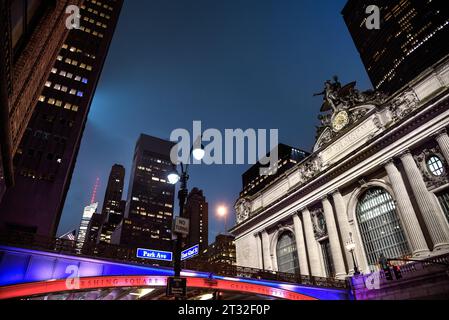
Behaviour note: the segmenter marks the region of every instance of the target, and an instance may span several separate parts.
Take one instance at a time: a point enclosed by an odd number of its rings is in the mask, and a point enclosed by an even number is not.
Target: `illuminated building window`
[[[357,205],[356,212],[360,232],[370,268],[374,271],[381,255],[391,258],[398,258],[403,257],[410,253],[406,239],[397,214],[395,201],[387,191],[381,188],[372,188],[365,192],[361,197]]]
[[[432,175],[437,176],[442,176],[444,173],[444,167],[443,163],[439,157],[435,155],[434,155],[430,157],[427,162],[427,166]]]
[[[278,271],[286,273],[294,273],[294,274],[299,272],[299,266],[298,257],[295,238],[292,232],[284,232],[279,238],[277,243],[276,250],[278,265]]]

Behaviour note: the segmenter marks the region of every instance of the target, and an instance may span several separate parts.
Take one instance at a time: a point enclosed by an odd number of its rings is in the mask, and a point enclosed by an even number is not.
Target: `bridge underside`
[[[132,263],[126,263],[68,255],[52,252],[47,252],[0,246],[0,299],[81,299],[94,300],[101,299],[112,300],[165,299],[165,290],[167,282],[167,277],[173,276],[173,270],[169,268],[156,267]],[[306,285],[242,277],[239,273],[231,277],[204,272],[190,271],[183,271],[182,276],[187,278],[188,294],[189,299],[205,299],[217,292],[221,294],[220,299],[244,300],[249,299],[322,300],[343,300],[350,299],[350,294],[346,288],[315,287]]]

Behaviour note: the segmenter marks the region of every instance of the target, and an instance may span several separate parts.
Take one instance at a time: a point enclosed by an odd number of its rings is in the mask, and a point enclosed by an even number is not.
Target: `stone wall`
[[[449,299],[449,263],[447,266],[434,264],[417,263],[401,266],[403,279],[390,281],[386,280],[383,271],[379,273],[351,278],[352,288],[356,300],[403,300],[442,299],[446,300]]]

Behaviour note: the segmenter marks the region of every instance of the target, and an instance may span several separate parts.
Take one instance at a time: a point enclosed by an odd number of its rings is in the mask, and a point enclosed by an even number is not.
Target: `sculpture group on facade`
[[[388,100],[388,96],[380,92],[370,90],[362,92],[356,88],[356,81],[343,86],[336,75],[332,80],[327,80],[324,85],[324,90],[320,93],[315,94],[314,96],[323,96],[323,103],[320,111],[321,113],[319,117],[321,124],[317,129],[317,142],[314,149],[314,154],[308,159],[299,165],[300,178],[298,183],[302,184],[319,175],[323,168],[323,162],[318,151],[331,143],[338,137],[344,134],[347,127],[358,122],[374,109],[386,108],[391,115],[391,124],[403,118],[417,108],[419,104],[419,100],[414,91],[407,91],[392,100]],[[237,225],[247,220],[251,217],[252,207],[252,199],[242,198],[236,203],[235,207],[237,214]],[[378,121],[377,117],[374,121]]]

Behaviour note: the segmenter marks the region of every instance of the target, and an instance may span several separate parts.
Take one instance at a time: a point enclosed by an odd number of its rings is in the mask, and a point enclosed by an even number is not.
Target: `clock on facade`
[[[349,123],[349,116],[347,112],[345,111],[341,111],[334,116],[332,120],[332,127],[335,132],[338,132],[345,128]]]

